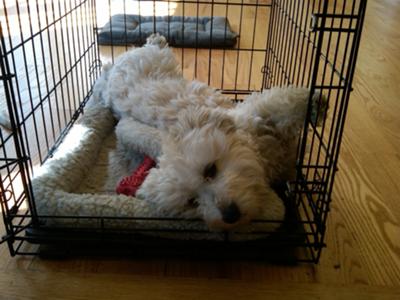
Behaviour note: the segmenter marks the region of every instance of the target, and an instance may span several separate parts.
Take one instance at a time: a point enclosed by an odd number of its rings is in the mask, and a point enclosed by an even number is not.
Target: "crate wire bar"
[[[223,252],[227,250],[245,253],[248,248],[258,247],[261,254],[282,245],[296,249],[296,261],[318,263],[324,244],[324,238],[347,109],[350,96],[366,7],[366,0],[316,0],[306,1],[288,0],[170,0],[164,1],[142,0],[2,0],[0,23],[0,110],[10,119],[0,128],[0,169],[1,209],[4,222],[1,243],[7,242],[11,255],[37,254],[39,249],[30,243],[48,244],[77,241],[88,239],[95,243],[107,244],[128,242],[134,245],[155,247],[163,243],[173,252],[179,248],[200,249],[211,247]],[[172,16],[193,17],[226,17],[237,36],[234,47],[213,47],[213,19],[211,19],[209,47],[199,47],[199,20],[196,25],[195,42],[191,47],[173,47],[185,78],[200,80],[220,90],[236,101],[241,101],[246,94],[277,86],[297,85],[310,87],[311,93],[318,92],[328,99],[329,111],[320,127],[311,122],[311,104],[298,141],[296,179],[286,183],[285,195],[293,201],[296,218],[293,222],[302,227],[301,232],[293,232],[291,236],[298,235],[302,238],[271,239],[266,243],[237,243],[230,241],[228,232],[223,242],[199,241],[161,241],[151,238],[138,241],[138,234],[144,234],[143,230],[120,231],[107,225],[111,220],[148,222],[155,219],[72,216],[38,216],[30,182],[37,168],[51,157],[73,125],[84,112],[85,105],[90,98],[95,81],[100,75],[102,64],[114,61],[117,56],[132,47],[128,40],[126,15],[135,14],[139,16],[138,30],[140,38],[145,38],[140,19],[146,16],[153,17],[153,31],[157,32],[156,16],[163,16],[168,24],[167,40],[171,35],[170,21]],[[125,45],[99,45],[97,36],[107,22],[112,25],[112,15],[124,14]],[[80,228],[73,230],[59,230],[43,227],[47,220],[55,218],[76,219],[94,219],[99,223],[97,228]],[[160,218],[159,222],[200,222],[196,220]],[[182,33],[186,25],[182,21]],[[113,41],[113,29],[109,37]]]

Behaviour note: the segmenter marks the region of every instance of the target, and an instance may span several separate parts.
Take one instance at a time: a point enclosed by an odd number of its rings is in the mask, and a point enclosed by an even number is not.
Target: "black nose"
[[[232,224],[238,221],[239,220],[241,215],[238,206],[233,202],[228,206],[226,207],[221,210],[222,214],[222,218],[224,222],[228,224]]]

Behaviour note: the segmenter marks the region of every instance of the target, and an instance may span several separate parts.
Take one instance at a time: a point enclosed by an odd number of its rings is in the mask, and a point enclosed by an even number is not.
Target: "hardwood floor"
[[[6,246],[0,246],[0,299],[179,299],[293,299],[400,299],[400,185],[397,181],[400,177],[400,101],[400,34],[399,30],[400,2],[396,0],[369,0],[366,19],[344,137],[330,216],[328,222],[326,241],[327,246],[318,265],[301,264],[296,266],[270,265],[258,262],[224,262],[169,260],[141,260],[118,258],[80,258],[64,260],[42,260],[37,257],[9,257]]]

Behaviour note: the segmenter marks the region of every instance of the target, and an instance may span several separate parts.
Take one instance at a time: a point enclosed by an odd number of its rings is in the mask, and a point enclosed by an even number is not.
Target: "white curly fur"
[[[294,168],[296,137],[304,121],[310,91],[304,88],[276,88],[249,95],[243,103],[236,105],[228,98],[216,90],[198,81],[188,81],[183,78],[176,60],[163,37],[156,35],[149,38],[144,47],[131,50],[121,56],[112,67],[107,66],[102,78],[97,82],[94,93],[97,98],[103,99],[120,121],[116,130],[119,142],[127,149],[139,150],[152,156],[159,161],[157,167],[152,169],[138,192],[138,197],[153,202],[160,211],[190,218],[203,218],[211,229],[230,229],[253,219],[264,218],[271,220],[283,220],[285,211],[283,202],[271,188],[271,182],[288,178]]]

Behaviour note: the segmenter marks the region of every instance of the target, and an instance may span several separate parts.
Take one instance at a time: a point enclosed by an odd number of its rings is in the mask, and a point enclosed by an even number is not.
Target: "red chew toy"
[[[117,186],[116,191],[119,194],[123,194],[129,196],[135,196],[136,192],[141,185],[144,181],[149,172],[149,170],[155,166],[155,161],[151,158],[149,156],[145,156],[143,161],[133,173],[133,174],[122,179]]]

